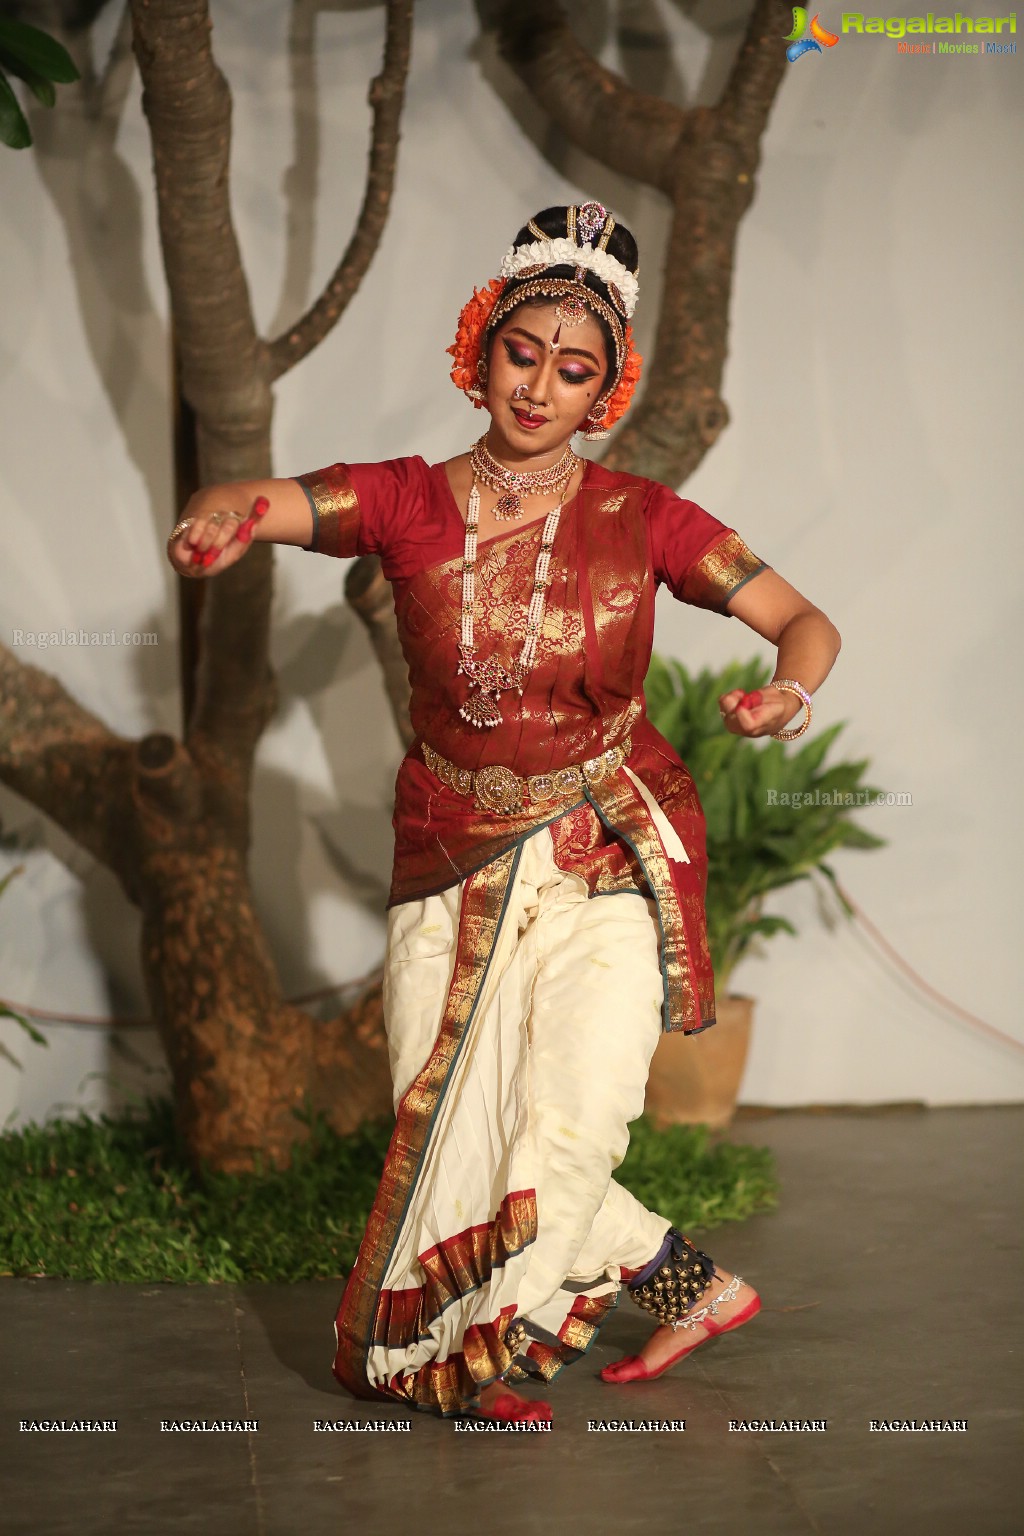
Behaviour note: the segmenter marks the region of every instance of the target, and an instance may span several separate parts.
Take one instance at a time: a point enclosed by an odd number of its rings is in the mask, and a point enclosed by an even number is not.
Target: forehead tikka
[[[559,322],[559,330],[563,324],[572,327],[583,323],[587,316],[588,310],[587,302],[578,291],[570,291],[561,299],[555,310],[555,317]],[[575,283],[582,284],[581,269],[578,268]]]
[[[579,323],[586,318],[588,309],[593,309],[605,319],[609,326],[615,346],[615,384],[621,377],[627,350],[621,317],[610,304],[589,288],[581,289],[574,281],[566,279],[531,278],[507,289],[497,300],[484,328],[483,337],[498,327],[507,310],[527,298],[538,297],[554,299],[558,301],[554,316],[560,325]],[[578,304],[580,312],[571,319],[563,312],[567,307],[575,310]]]

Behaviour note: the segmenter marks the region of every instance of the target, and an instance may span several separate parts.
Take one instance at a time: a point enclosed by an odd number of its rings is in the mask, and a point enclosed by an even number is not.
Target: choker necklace
[[[495,519],[501,521],[521,518],[525,513],[520,498],[529,495],[562,493],[579,465],[583,462],[568,445],[561,459],[543,470],[518,472],[513,471],[496,460],[487,447],[485,434],[470,450],[470,465],[476,480],[501,493],[493,511]]]
[[[521,696],[532,664],[546,604],[550,558],[568,483],[567,477],[561,487],[558,504],[546,515],[535,571],[533,591],[527,617],[526,635],[520,654],[507,670],[493,656],[481,661],[476,658],[474,639],[475,577],[480,494],[475,478],[468,502],[463,564],[461,638],[458,650],[460,660],[455,675],[465,674],[469,680],[469,694],[458,712],[463,719],[479,728],[492,728],[501,724],[500,692],[516,687]]]

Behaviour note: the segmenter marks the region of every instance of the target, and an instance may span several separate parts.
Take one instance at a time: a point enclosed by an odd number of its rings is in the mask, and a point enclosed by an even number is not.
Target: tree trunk
[[[252,765],[258,742],[277,705],[277,687],[268,654],[274,551],[254,543],[244,560],[213,581],[188,583],[188,600],[198,611],[195,670],[183,742],[157,732],[136,742],[117,736],[71,698],[56,680],[0,647],[0,778],[43,810],[115,873],[143,916],[142,965],[149,1003],[171,1066],[178,1123],[194,1165],[232,1172],[250,1169],[257,1151],[268,1164],[286,1165],[292,1145],[309,1133],[292,1112],[308,1101],[342,1131],[392,1107],[378,983],[336,1018],[323,1024],[285,1001],[251,893],[248,869]],[[199,480],[212,483],[269,476],[273,380],[302,357],[336,324],[373,256],[390,206],[410,38],[412,0],[388,0],[384,69],[371,88],[374,122],[366,196],[352,241],[323,293],[285,338],[269,344],[258,337],[231,214],[229,188],[231,94],[213,58],[207,0],[130,0],[134,49],[144,84],[143,105],[151,130],[161,238],[183,395],[193,418]]]
[[[611,469],[644,475],[676,488],[686,480],[728,423],[728,410],[719,392],[727,351],[728,317],[735,246],[739,225],[753,198],[762,135],[786,66],[784,35],[791,27],[790,8],[779,0],[758,0],[722,96],[714,107],[684,109],[640,92],[593,59],[574,37],[562,7],[551,0],[506,0],[498,12],[498,39],[502,55],[568,140],[611,167],[659,189],[672,203],[673,213],[653,355],[647,364],[644,390],[603,460]]]

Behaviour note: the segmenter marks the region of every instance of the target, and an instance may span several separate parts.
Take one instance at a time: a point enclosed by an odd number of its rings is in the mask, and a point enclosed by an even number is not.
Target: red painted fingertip
[[[216,547],[211,547],[206,553],[203,560],[203,565],[211,565],[216,559],[220,552]]]
[[[746,694],[741,702],[744,707],[751,708],[759,706],[763,701],[763,696],[761,690],[754,690]]]
[[[258,517],[262,517],[269,509],[270,503],[266,497],[261,495],[254,500],[253,507],[253,513]]]
[[[198,549],[194,549],[192,555],[191,564],[195,565],[202,564],[204,560],[203,552]]]
[[[254,524],[253,519],[249,518],[237,528],[236,536],[241,542],[246,543],[250,542],[253,536],[253,530]]]

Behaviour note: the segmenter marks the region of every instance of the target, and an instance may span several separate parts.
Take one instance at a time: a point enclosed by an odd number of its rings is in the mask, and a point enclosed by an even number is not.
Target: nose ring
[[[515,401],[525,401],[528,397],[528,388],[524,382],[514,388],[511,398]]]

